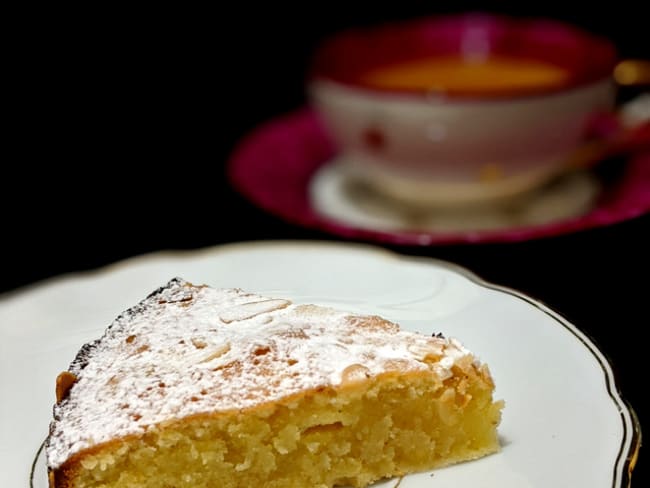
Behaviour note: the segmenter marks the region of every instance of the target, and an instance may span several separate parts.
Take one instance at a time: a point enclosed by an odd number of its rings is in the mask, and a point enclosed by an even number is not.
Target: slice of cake
[[[312,305],[296,305],[287,300],[263,297],[234,289],[214,289],[175,279],[114,320],[102,338],[83,347],[69,368],[56,379],[57,402],[46,448],[51,488],[145,488],[324,487],[343,486],[363,487],[377,480],[477,458],[498,451],[497,427],[503,402],[493,401],[494,385],[487,367],[455,340],[403,331],[397,325],[376,316],[361,316]]]

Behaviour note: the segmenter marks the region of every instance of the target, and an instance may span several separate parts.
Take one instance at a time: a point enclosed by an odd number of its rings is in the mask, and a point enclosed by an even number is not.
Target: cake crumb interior
[[[407,375],[386,374],[355,382],[344,388],[323,388],[291,400],[228,413],[198,415],[149,427],[143,436],[131,436],[97,446],[81,454],[80,462],[74,462],[76,455],[57,474],[57,486],[73,486],[66,481],[74,478],[74,488],[206,488],[210,487],[233,488],[259,486],[270,488],[301,488],[308,486],[327,488],[338,486],[364,487],[377,480],[410,472],[426,470],[481,457],[500,450],[495,427],[499,424],[502,402],[492,401],[492,383],[479,375],[479,381],[465,381],[462,373],[442,381],[430,375],[415,372]]]

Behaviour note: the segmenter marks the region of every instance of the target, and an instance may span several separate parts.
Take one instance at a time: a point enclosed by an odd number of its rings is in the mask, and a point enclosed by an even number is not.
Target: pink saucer
[[[612,224],[636,217],[650,211],[650,151],[631,156],[615,181],[603,184],[599,180],[596,192],[588,207],[584,207],[574,215],[561,214],[554,220],[535,219],[518,221],[516,225],[491,228],[457,228],[404,225],[380,226],[372,227],[372,218],[363,223],[347,217],[346,212],[325,212],[314,197],[313,182],[337,156],[336,149],[312,110],[304,109],[269,122],[248,135],[239,145],[228,162],[228,175],[234,187],[259,207],[289,222],[348,238],[402,245],[423,245],[501,242],[514,242],[553,236]],[[540,205],[530,198],[528,205]],[[596,181],[597,177],[587,175],[590,181]],[[336,198],[336,192],[330,194],[328,199]],[[356,203],[345,202],[348,207]]]

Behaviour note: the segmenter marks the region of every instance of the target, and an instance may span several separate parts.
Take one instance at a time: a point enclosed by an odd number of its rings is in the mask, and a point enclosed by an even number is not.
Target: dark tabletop
[[[230,188],[225,175],[225,163],[235,144],[257,124],[305,104],[303,79],[310,54],[321,38],[344,27],[430,13],[429,2],[409,2],[404,6],[388,8],[369,4],[343,9],[344,3],[323,11],[314,6],[255,9],[233,5],[223,12],[94,12],[84,20],[50,24],[45,12],[41,12],[31,40],[31,60],[17,76],[21,84],[19,106],[8,136],[18,151],[4,163],[18,176],[4,177],[1,292],[62,273],[95,268],[127,257],[161,249],[187,249],[248,240],[285,239],[343,241],[338,237],[291,225],[261,211]],[[650,409],[643,397],[648,384],[648,348],[642,336],[649,324],[650,215],[620,224],[548,239],[509,244],[420,247],[389,247],[396,252],[444,259],[465,266],[487,280],[520,290],[546,303],[592,337],[613,364],[623,396],[635,409],[643,425],[650,423]],[[644,17],[627,1],[619,9],[590,6],[588,12],[528,6],[507,7],[494,1],[490,9],[518,15],[544,15],[571,21],[614,39],[625,56],[650,58]],[[633,484],[642,488],[650,478],[646,452],[642,449]],[[457,2],[442,11],[487,8],[470,2]]]

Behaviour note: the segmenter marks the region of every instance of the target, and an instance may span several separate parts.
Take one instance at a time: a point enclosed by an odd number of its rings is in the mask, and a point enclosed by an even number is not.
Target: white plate
[[[0,303],[0,464],[4,487],[29,486],[30,469],[48,428],[54,396],[55,375],[66,368],[82,344],[98,337],[116,315],[174,276],[218,287],[239,287],[259,293],[334,306],[355,312],[380,314],[408,328],[429,334],[436,331],[457,337],[489,364],[497,385],[497,397],[507,400],[500,430],[503,452],[476,461],[404,478],[399,488],[429,488],[433,476],[436,488],[488,486],[507,488],[544,487],[607,488],[628,486],[628,469],[638,449],[639,429],[633,414],[619,396],[609,364],[589,339],[569,323],[543,305],[515,291],[488,284],[468,272],[449,264],[426,259],[406,258],[362,246],[286,242],[233,245],[197,252],[156,254],[132,259],[96,272],[64,277],[4,296]],[[41,455],[35,466],[33,487],[44,488],[48,485]],[[395,487],[396,479],[377,486]]]

